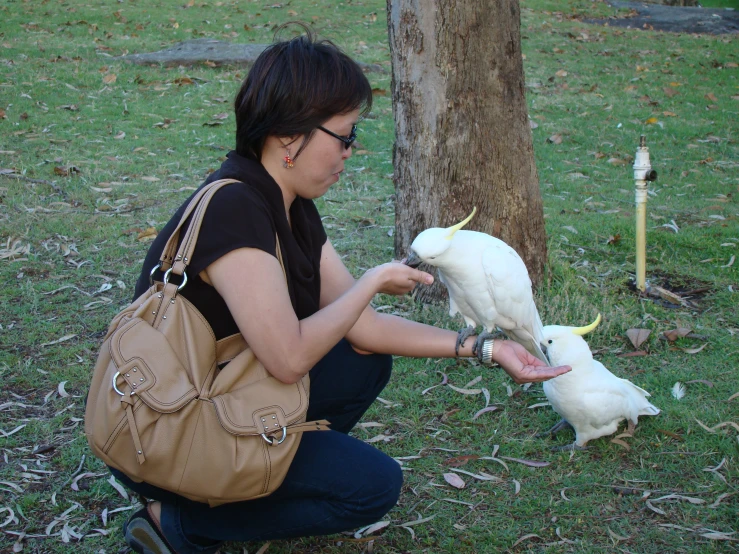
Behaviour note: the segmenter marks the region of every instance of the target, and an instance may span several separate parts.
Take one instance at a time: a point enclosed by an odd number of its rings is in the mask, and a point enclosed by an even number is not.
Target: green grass
[[[739,9],[739,2],[736,0],[700,0],[700,5],[705,8],[724,8]]]
[[[394,437],[377,446],[394,457],[421,456],[403,461],[406,483],[398,506],[386,516],[393,523],[372,544],[375,552],[602,552],[731,552],[739,543],[709,533],[715,530],[737,540],[739,434],[729,425],[710,433],[698,424],[738,423],[739,399],[727,400],[739,390],[739,262],[729,264],[739,249],[739,151],[736,138],[739,104],[739,50],[736,36],[693,36],[589,26],[579,19],[615,14],[605,3],[582,1],[524,0],[521,5],[527,93],[549,242],[546,282],[537,293],[544,322],[582,325],[600,311],[606,320],[589,339],[593,351],[614,372],[649,390],[662,415],[644,419],[626,448],[603,438],[575,455],[550,452],[550,445],[569,442],[571,435],[552,441],[534,436],[557,421],[550,407],[529,408],[544,400],[540,385],[523,391],[500,372],[468,361],[398,359],[389,388],[363,419],[385,427],[355,430],[365,440],[383,432]],[[22,532],[24,552],[117,552],[122,546],[119,527],[129,510],[101,516],[131,504],[106,483],[107,475],[83,478],[71,489],[73,475],[104,473],[103,464],[91,457],[81,429],[84,397],[100,340],[112,315],[127,303],[148,244],[137,239],[147,227],[161,228],[173,211],[220,161],[234,142],[230,103],[245,72],[244,68],[134,66],[113,59],[122,54],[156,50],[193,37],[269,43],[276,25],[295,18],[306,20],[361,61],[382,64],[389,72],[368,74],[378,93],[372,115],[361,124],[360,149],[349,161],[347,175],[318,202],[329,236],[355,275],[393,256],[392,115],[385,1],[200,2],[16,2],[0,3],[0,168],[16,170],[14,176],[0,176],[0,430],[0,509],[11,509],[0,512],[0,551],[10,551]],[[659,181],[650,185],[647,271],[652,283],[708,289],[690,309],[637,298],[627,285],[634,271],[633,157],[640,133],[646,135]],[[450,458],[469,455],[490,456],[498,444],[498,456],[550,462],[536,469],[511,461],[470,460],[458,469],[497,475],[503,482],[478,481],[464,474],[465,489],[442,486]],[[340,536],[271,543],[268,552],[364,552],[369,545]],[[413,305],[412,300],[380,297],[375,304],[415,319],[457,329],[443,307]],[[462,395],[445,386],[422,392],[441,381],[440,371],[458,388],[478,377],[499,410],[471,419],[486,404],[482,395]],[[650,329],[644,357],[618,357],[633,350],[624,333],[633,327]],[[688,326],[705,339],[659,340],[662,331]],[[653,499],[673,493],[702,500],[700,504],[679,500],[646,505],[645,492]],[[678,402],[669,392],[676,381],[688,382],[686,396]],[[433,516],[431,521],[412,527],[416,538],[398,524]],[[223,552],[241,552],[239,545],[229,545]],[[684,352],[707,343],[699,353]]]

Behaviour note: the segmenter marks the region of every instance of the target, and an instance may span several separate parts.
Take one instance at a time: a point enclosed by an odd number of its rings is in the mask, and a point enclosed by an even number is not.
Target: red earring
[[[291,160],[289,149],[286,148],[286,154],[284,157],[283,167],[288,168],[288,169],[294,167],[294,162],[292,158]]]

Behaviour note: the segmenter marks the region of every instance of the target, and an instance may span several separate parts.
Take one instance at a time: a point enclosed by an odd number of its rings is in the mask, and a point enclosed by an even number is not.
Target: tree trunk
[[[535,286],[540,284],[546,259],[546,236],[530,127],[528,121],[520,37],[520,10],[518,0],[388,0],[388,21],[393,73],[392,91],[397,140],[393,152],[396,207],[395,251],[398,258],[406,256],[411,242],[419,232],[430,227],[446,227],[463,220],[476,205],[478,213],[466,228],[494,235],[511,245],[523,258]],[[439,299],[445,292],[438,288],[418,291],[417,298],[423,300]]]

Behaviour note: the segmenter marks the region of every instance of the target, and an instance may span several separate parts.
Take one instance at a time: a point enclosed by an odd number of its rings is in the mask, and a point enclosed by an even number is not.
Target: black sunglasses
[[[350,134],[347,136],[342,136],[335,133],[321,126],[317,126],[317,130],[318,129],[324,132],[341,141],[345,145],[345,149],[349,149],[352,145],[356,139],[357,135],[357,126],[353,124]]]

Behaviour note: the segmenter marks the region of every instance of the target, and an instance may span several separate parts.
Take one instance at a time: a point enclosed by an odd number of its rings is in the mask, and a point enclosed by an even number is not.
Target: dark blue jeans
[[[386,355],[360,355],[353,350],[347,341],[342,340],[311,371],[311,387],[308,420],[327,419],[332,423],[332,431],[305,433],[283,484],[270,496],[248,501],[226,504],[211,508],[206,504],[191,501],[175,494],[144,483],[136,483],[117,470],[111,470],[117,479],[130,489],[148,498],[162,501],[161,525],[166,538],[179,554],[215,552],[223,541],[262,541],[331,534],[352,529],[378,521],[396,504],[402,483],[402,473],[397,462],[372,446],[347,435],[388,382],[393,359]]]

